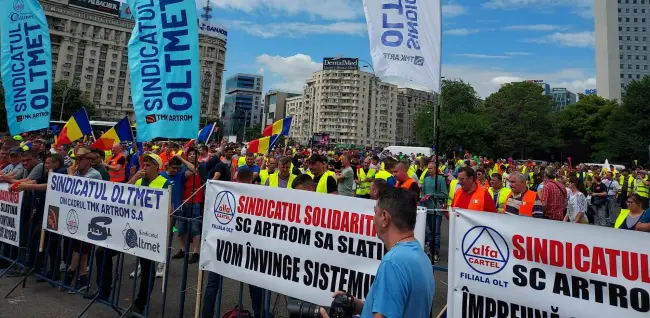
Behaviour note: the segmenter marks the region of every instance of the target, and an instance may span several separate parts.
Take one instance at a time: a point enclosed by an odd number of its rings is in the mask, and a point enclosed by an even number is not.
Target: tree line
[[[564,110],[552,112],[555,102],[551,96],[543,95],[543,89],[537,84],[525,82],[506,84],[483,101],[470,84],[459,80],[444,80],[440,96],[440,150],[451,156],[453,152],[471,151],[472,153],[493,158],[533,159],[566,162],[570,156],[573,163],[588,162],[603,163],[607,158],[610,163],[624,164],[629,167],[636,164],[645,165],[650,163],[650,75],[627,84],[621,101],[609,100],[593,95],[579,95],[579,102],[567,106]],[[414,125],[417,143],[424,146],[435,145],[433,121],[435,106],[430,102],[421,106],[416,114]]]

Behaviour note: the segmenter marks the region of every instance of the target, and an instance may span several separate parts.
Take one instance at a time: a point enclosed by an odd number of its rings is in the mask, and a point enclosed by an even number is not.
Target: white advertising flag
[[[374,66],[375,75],[400,77],[423,85],[436,92],[440,92],[441,36],[441,4],[439,0],[364,0],[364,9],[369,31],[371,54]]]
[[[206,184],[206,192],[200,260],[200,268],[265,289],[320,305],[330,305],[334,291],[345,289],[357,298],[365,298],[369,290],[385,251],[383,244],[376,235],[373,220],[376,201],[372,200],[294,190],[237,183],[211,181]],[[418,209],[415,235],[419,242],[424,242],[426,210]]]

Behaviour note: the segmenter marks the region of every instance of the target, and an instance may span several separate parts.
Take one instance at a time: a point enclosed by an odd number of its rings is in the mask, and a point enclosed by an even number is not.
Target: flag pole
[[[213,133],[216,126],[216,122],[214,122],[211,129],[209,134],[205,142],[207,143],[205,144],[208,144],[211,136]]]

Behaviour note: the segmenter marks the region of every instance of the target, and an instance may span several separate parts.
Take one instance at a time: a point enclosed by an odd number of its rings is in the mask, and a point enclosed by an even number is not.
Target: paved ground
[[[78,295],[70,295],[65,292],[61,292],[47,284],[35,284],[35,278],[29,277],[25,288],[19,287],[5,299],[0,299],[0,318],[9,317],[36,317],[59,318],[77,317],[83,310],[89,302]],[[180,317],[182,260],[174,260],[170,269],[170,274],[165,312],[165,317]],[[194,317],[196,296],[197,272],[198,264],[189,265],[187,286],[185,296],[185,306],[182,317]],[[135,267],[135,258],[127,257],[124,263],[124,273],[121,283],[121,296],[119,302],[121,307],[126,308],[131,302],[132,298],[133,280],[127,276]],[[240,283],[229,279],[225,279],[222,301],[222,312],[216,316],[221,317],[225,311],[233,308],[238,303]],[[446,302],[447,284],[447,274],[442,272],[436,272],[436,294],[434,300],[434,313],[439,312]],[[161,279],[156,281],[155,289],[151,297],[151,312],[150,317],[162,317],[162,304]],[[120,317],[113,310],[103,304],[93,304],[83,317],[111,318]],[[271,305],[275,310],[275,317],[288,317],[284,297],[273,294]],[[446,267],[447,263],[448,229],[448,222],[444,219],[443,224],[441,260],[440,266]],[[20,279],[4,277],[0,279],[0,297],[4,296]],[[250,308],[247,286],[245,287],[243,300],[246,308]]]

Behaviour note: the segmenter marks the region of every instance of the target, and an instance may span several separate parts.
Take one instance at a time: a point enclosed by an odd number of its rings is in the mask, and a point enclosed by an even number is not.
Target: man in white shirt
[[[618,181],[614,180],[612,171],[607,171],[605,179],[601,182],[607,187],[607,224],[611,226],[613,224],[611,219],[611,215],[612,215],[615,208],[614,205],[616,201],[616,196],[620,188]]]

